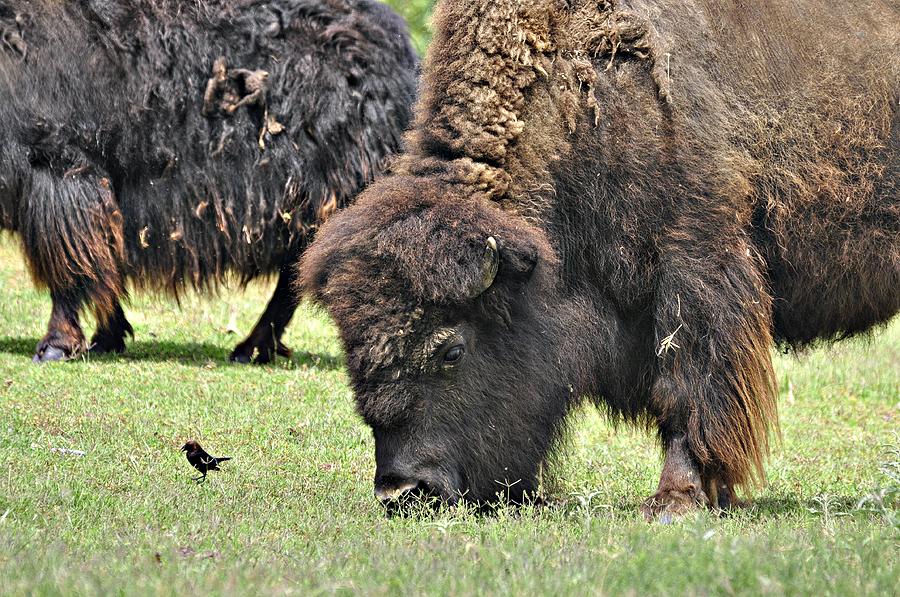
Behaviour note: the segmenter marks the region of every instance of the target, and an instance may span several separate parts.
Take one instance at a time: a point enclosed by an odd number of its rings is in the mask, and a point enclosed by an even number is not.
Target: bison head
[[[325,306],[338,325],[359,412],[374,433],[376,456],[375,493],[385,503],[413,493],[434,496],[452,502],[462,498],[482,503],[503,498],[519,502],[536,489],[538,469],[548,454],[572,394],[560,339],[566,337],[558,315],[564,304],[554,298],[558,263],[542,231],[488,201],[472,199],[425,178],[395,177],[378,182],[353,205],[325,224],[301,263],[303,291]]]

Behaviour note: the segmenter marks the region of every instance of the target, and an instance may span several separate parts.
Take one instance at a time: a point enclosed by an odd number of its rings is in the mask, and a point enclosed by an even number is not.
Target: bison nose
[[[419,480],[392,480],[376,483],[375,492],[376,498],[384,505],[401,502],[417,489],[421,486]]]

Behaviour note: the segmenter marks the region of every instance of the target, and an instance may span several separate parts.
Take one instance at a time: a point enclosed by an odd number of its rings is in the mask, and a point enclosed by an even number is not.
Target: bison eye
[[[452,366],[458,364],[462,359],[465,352],[465,347],[461,344],[453,346],[447,350],[443,357],[443,366]]]

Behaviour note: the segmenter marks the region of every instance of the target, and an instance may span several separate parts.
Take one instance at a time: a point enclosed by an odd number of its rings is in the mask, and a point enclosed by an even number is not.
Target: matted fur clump
[[[538,472],[558,439],[567,411],[587,397],[618,417],[656,427],[667,455],[658,491],[641,508],[648,517],[667,516],[706,504],[723,508],[735,503],[735,487],[761,481],[770,432],[777,426],[773,342],[799,347],[863,332],[895,316],[900,300],[900,10],[885,3],[829,3],[813,0],[754,3],[659,0],[447,0],[436,5],[434,42],[427,56],[414,126],[395,172],[366,190],[357,203],[327,224],[304,258],[303,289],[330,310],[340,328],[360,413],[375,432],[378,493],[386,502],[411,492],[488,502],[500,497],[522,499],[537,490]]]
[[[95,351],[124,350],[124,335],[132,332],[120,304],[128,284],[177,294],[186,287],[213,291],[231,270],[243,283],[262,275],[280,274],[274,297],[253,332],[233,353],[232,359],[265,361],[288,351],[279,340],[297,305],[290,290],[297,258],[319,224],[383,170],[388,157],[399,149],[401,136],[410,119],[418,66],[402,19],[376,0],[249,0],[239,1],[109,0],[0,2],[0,227],[20,234],[24,253],[36,282],[49,288],[54,304],[49,331],[36,350],[38,361],[71,356],[90,346]],[[96,312],[99,328],[87,345],[77,319],[83,306]]]

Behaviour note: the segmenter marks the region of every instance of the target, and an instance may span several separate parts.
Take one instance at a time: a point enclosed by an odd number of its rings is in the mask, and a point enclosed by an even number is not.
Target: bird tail
[[[218,462],[216,463],[220,463],[231,460],[233,458],[231,457],[217,457],[215,460]]]

